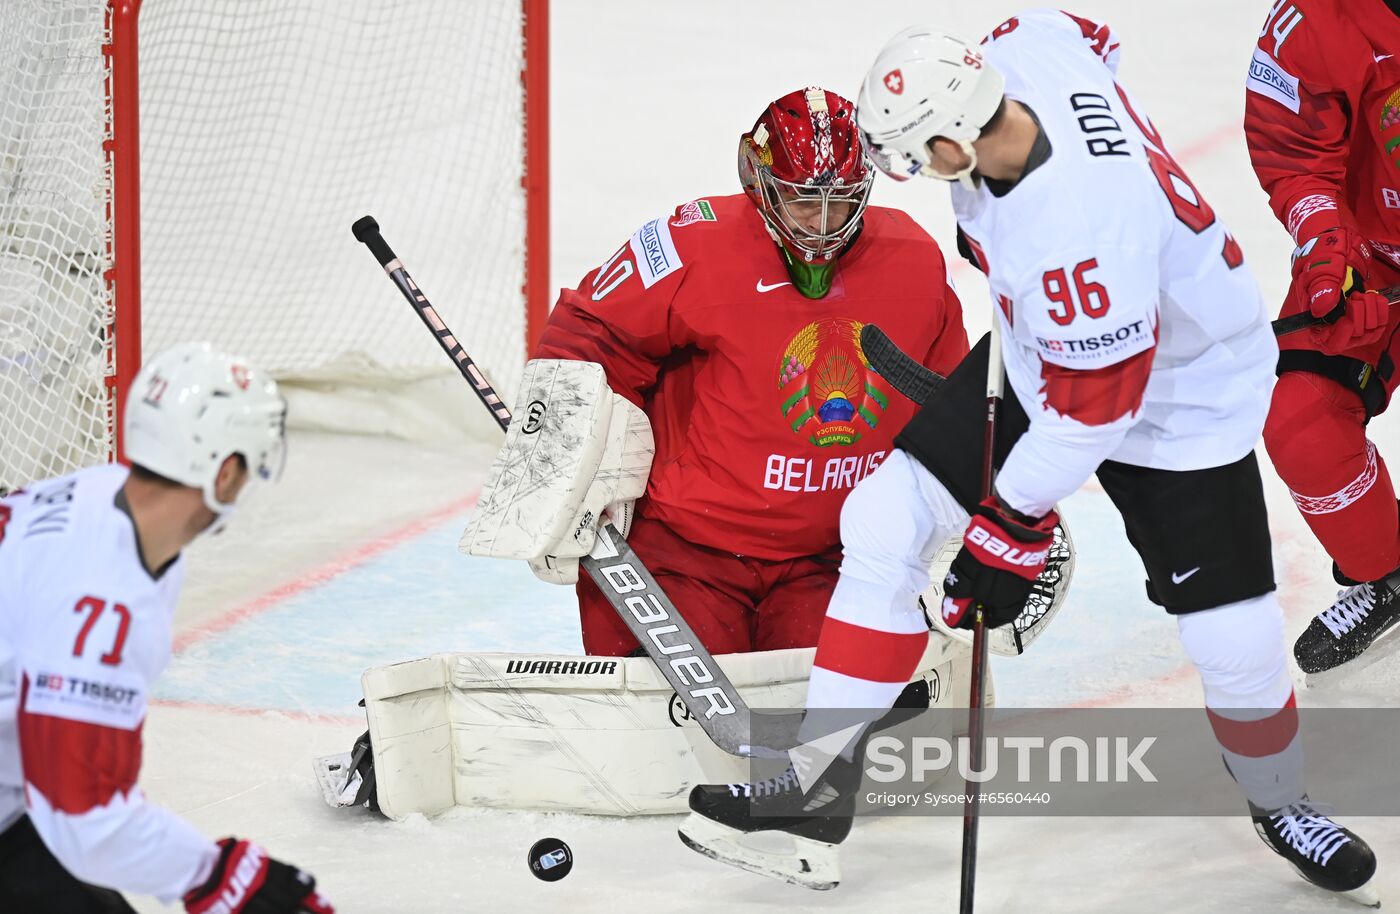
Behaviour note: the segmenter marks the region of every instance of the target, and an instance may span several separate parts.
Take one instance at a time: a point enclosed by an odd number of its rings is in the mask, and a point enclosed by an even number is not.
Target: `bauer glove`
[[[1372,254],[1369,246],[1359,234],[1345,227],[1331,227],[1309,238],[1294,253],[1289,312],[1306,311],[1325,322],[1314,326],[1309,331],[1316,347],[1324,353],[1339,354],[1375,343],[1384,335],[1388,322],[1388,300],[1379,293],[1365,290],[1370,271]]]
[[[973,628],[977,607],[982,609],[985,623],[989,628],[1011,623],[1023,609],[1037,577],[1045,568],[1055,528],[1060,519],[1054,510],[1039,519],[1016,517],[993,496],[983,501],[971,517],[961,549],[952,562],[944,582],[943,619],[950,627]]]
[[[185,895],[183,901],[188,914],[321,914],[334,914],[334,907],[315,888],[315,878],[292,865],[271,859],[261,847],[248,841],[226,838],[219,842],[221,853],[208,880]]]

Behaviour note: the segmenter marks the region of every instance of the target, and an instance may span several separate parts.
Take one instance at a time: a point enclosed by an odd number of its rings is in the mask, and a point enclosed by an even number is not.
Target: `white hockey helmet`
[[[971,145],[1002,103],[1005,83],[1002,74],[985,62],[976,45],[932,27],[914,26],[898,33],[884,46],[866,77],[857,104],[857,121],[867,153],[882,171],[901,182],[917,174],[962,183],[969,188],[977,157]],[[934,170],[928,145],[937,136],[957,143],[972,160],[965,169],[950,175]]]
[[[275,381],[239,357],[216,351],[210,343],[184,343],[165,350],[148,360],[134,379],[126,400],[123,445],[127,460],[169,480],[202,490],[205,505],[217,515],[225,515],[235,505],[218,501],[214,487],[220,467],[229,455],[241,454],[253,479],[274,480],[280,476],[284,462],[286,404]]]

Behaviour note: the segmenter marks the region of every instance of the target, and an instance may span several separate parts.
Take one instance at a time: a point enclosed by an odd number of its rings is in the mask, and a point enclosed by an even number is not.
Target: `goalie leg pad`
[[[429,658],[367,670],[363,678],[378,803],[385,816],[399,820],[414,813],[435,814],[455,805],[544,810],[626,816],[685,812],[687,795],[694,784],[742,782],[750,779],[750,763],[716,747],[687,712],[649,658],[505,654],[440,654]],[[801,708],[814,651],[809,648],[721,656],[718,661],[752,708]],[[930,708],[951,708],[968,674],[967,651],[959,645],[951,656],[934,639],[914,678],[923,680]],[[352,805],[359,791],[347,790],[347,759],[340,759],[325,798],[331,805]]]

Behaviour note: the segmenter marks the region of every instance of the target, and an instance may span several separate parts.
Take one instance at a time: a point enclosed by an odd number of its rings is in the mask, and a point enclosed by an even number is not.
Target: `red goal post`
[[[354,218],[373,211],[413,257],[416,273],[470,339],[474,355],[508,394],[549,308],[548,0],[406,0],[227,3],[222,0],[7,0],[0,8],[0,490],[118,455],[123,396],[144,354],[179,341],[205,339],[247,357],[289,384],[380,392],[452,371],[431,339],[384,289],[348,232]]]

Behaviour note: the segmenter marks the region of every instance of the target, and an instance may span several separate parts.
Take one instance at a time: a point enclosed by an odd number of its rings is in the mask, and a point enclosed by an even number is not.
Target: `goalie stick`
[[[614,525],[610,521],[599,528],[593,552],[580,559],[580,565],[593,580],[706,734],[721,750],[736,756],[767,754],[765,750],[781,751],[797,744],[794,721],[789,745],[758,747],[750,746],[752,715],[741,696]],[[504,431],[512,419],[509,409],[419,288],[383,238],[376,220],[365,215],[351,226],[355,238],[365,244],[426,325]]]

